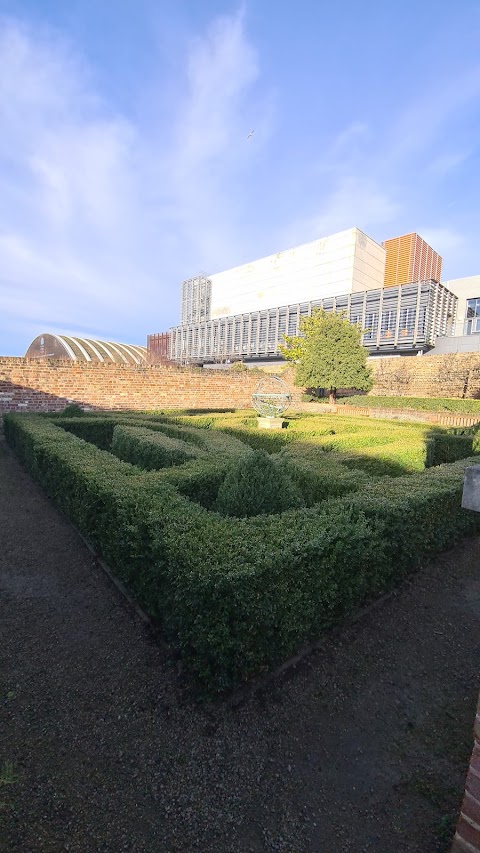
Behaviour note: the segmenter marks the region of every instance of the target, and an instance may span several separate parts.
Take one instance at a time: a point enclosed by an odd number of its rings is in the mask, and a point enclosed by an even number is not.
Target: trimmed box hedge
[[[447,412],[478,415],[480,421],[480,400],[469,398],[450,398],[430,397],[426,398],[402,396],[374,396],[367,395],[353,395],[337,398],[336,405],[348,405],[375,408],[415,409],[421,411]],[[328,403],[328,398],[316,398],[310,396],[311,400],[322,403]]]
[[[171,437],[160,431],[154,432],[150,429],[118,424],[114,426],[111,447],[111,452],[119,458],[136,465],[146,470],[159,469],[179,465],[190,460],[200,458],[207,458],[207,453],[199,448],[180,439]]]
[[[224,518],[182,495],[182,487],[203,475],[211,485],[217,471],[217,485],[225,471],[225,461],[195,459],[177,467],[147,471],[123,461],[67,430],[60,419],[10,414],[4,417],[6,439],[30,472],[101,553],[147,611],[161,619],[168,639],[177,647],[191,671],[208,691],[221,691],[274,665],[329,627],[341,621],[352,609],[393,586],[427,556],[453,544],[463,535],[480,530],[480,516],[460,508],[464,468],[478,459],[474,458],[395,478],[383,477],[340,497],[331,497],[310,507],[246,519]],[[197,446],[219,432],[205,428]],[[113,430],[121,418],[112,418]]]

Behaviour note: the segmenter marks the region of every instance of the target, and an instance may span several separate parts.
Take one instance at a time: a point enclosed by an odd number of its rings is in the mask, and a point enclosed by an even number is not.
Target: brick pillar
[[[474,730],[474,747],[467,776],[464,799],[451,853],[480,853],[480,699],[479,701]]]

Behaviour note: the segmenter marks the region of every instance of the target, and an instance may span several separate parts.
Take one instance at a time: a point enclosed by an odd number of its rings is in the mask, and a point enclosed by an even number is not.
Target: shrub
[[[464,469],[478,460],[474,457],[396,478],[385,477],[369,483],[360,482],[363,472],[345,470],[345,475],[359,476],[358,489],[307,507],[248,518],[222,517],[184,496],[200,492],[211,501],[231,460],[227,455],[193,459],[180,466],[145,472],[63,429],[56,419],[10,414],[4,417],[5,437],[29,471],[89,539],[148,612],[161,618],[166,634],[203,685],[211,691],[223,690],[277,663],[369,599],[397,583],[424,558],[455,543],[462,536],[480,529],[480,515],[460,508]],[[252,464],[254,476],[266,464],[275,470],[276,491],[269,489],[269,496],[280,493],[278,475],[285,476],[284,460],[252,452],[239,442],[244,451],[238,465]],[[312,474],[308,488],[315,490],[314,477],[326,476],[330,465],[332,484],[341,454],[325,454],[325,471],[302,469]],[[313,450],[304,448],[304,459],[315,465]],[[296,450],[302,459],[302,445],[289,445],[287,453]],[[196,430],[214,436],[215,430]],[[267,480],[261,476],[258,488]]]
[[[108,418],[92,417],[86,416],[83,412],[83,417],[79,418],[72,416],[68,418],[61,417],[54,420],[56,425],[84,440],[93,444],[103,450],[110,450],[112,441],[115,422]]]
[[[437,466],[445,463],[454,462],[472,456],[480,451],[480,444],[475,426],[468,428],[453,428],[445,430],[438,429],[432,430],[426,439],[426,458],[425,467]]]
[[[444,398],[431,397],[429,398],[398,396],[351,395],[343,398],[337,398],[336,405],[348,405],[372,408],[379,408],[414,409],[422,411],[449,412],[478,414],[480,419],[480,400],[476,399]],[[318,400],[318,402],[328,402],[328,400]]]
[[[282,467],[282,469],[298,487],[307,506],[311,506],[332,497],[336,497],[356,491],[369,483],[372,479],[366,473],[360,470],[351,470],[343,465],[333,454],[322,453],[320,461],[313,455],[296,454],[296,447],[293,445],[280,453],[271,457],[273,462]]]
[[[263,450],[267,453],[277,453],[289,443],[293,438],[286,429],[269,431],[263,430],[259,430],[255,423],[255,429],[240,426],[231,427],[223,426],[222,431],[229,436],[241,441],[254,450]]]
[[[157,469],[179,465],[192,459],[200,457],[207,457],[206,452],[182,440],[170,437],[161,432],[139,427],[118,425],[114,426],[111,452],[119,458],[146,470]]]
[[[173,438],[188,442],[218,458],[234,458],[251,453],[250,448],[242,441],[221,431],[205,428],[191,427],[178,423],[171,423],[167,421],[149,422],[149,428],[161,431]]]
[[[300,491],[282,467],[276,465],[264,451],[256,451],[234,462],[229,469],[218,493],[216,508],[222,515],[234,516],[239,518],[284,511],[293,507],[303,506],[304,502]]]
[[[73,403],[67,405],[64,409],[62,413],[61,413],[63,417],[80,417],[84,415],[84,411],[77,403]]]

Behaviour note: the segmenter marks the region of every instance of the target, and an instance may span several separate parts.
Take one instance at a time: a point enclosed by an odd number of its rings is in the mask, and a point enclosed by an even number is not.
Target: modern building
[[[410,233],[384,241],[383,245],[386,253],[385,260],[384,286],[389,287],[407,283],[428,280],[440,283],[443,259],[416,233]]]
[[[183,282],[181,296],[181,324],[169,330],[168,345],[169,358],[178,363],[208,364],[238,360],[270,360],[280,358],[279,347],[285,335],[298,335],[302,317],[321,307],[328,311],[344,311],[352,323],[359,323],[364,330],[363,343],[372,354],[416,354],[431,349],[439,336],[450,335],[456,316],[456,297],[440,283],[442,259],[420,236],[412,234],[390,240],[381,245],[355,227],[214,275],[200,274]],[[154,336],[149,336],[149,351],[154,360]]]
[[[68,360],[84,362],[101,362],[123,364],[145,364],[147,360],[147,349],[141,346],[88,339],[64,335],[45,333],[36,337],[28,347],[25,357],[35,359],[45,359]]]
[[[350,293],[383,286],[385,262],[385,249],[358,229],[354,228],[260,259],[208,277],[204,274],[183,282],[181,301],[181,325],[185,326],[223,317],[237,315],[285,306],[293,302],[303,302],[341,296]]]
[[[203,322],[186,324],[170,330],[170,358],[178,363],[205,363],[222,361],[270,359],[279,358],[279,347],[285,335],[299,334],[299,325],[302,317],[311,314],[313,309],[321,307],[328,311],[344,311],[352,323],[358,323],[365,330],[362,341],[371,354],[411,354],[424,351],[434,346],[437,336],[449,334],[455,311],[456,298],[441,284],[431,281],[357,292],[278,307],[225,316]]]
[[[170,359],[170,346],[171,336],[169,332],[165,332],[163,333],[152,334],[147,336],[147,348],[148,360],[150,364],[167,363]]]
[[[435,353],[480,351],[480,275],[450,280],[444,283],[445,287],[454,294],[457,300],[456,318],[451,337],[439,338],[435,346]]]

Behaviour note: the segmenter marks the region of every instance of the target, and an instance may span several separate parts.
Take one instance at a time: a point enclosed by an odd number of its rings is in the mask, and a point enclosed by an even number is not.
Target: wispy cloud
[[[452,252],[465,247],[466,242],[466,238],[464,234],[451,228],[443,227],[433,228],[426,226],[421,228],[421,232],[424,239],[437,249],[439,253],[445,256]]]
[[[245,90],[259,77],[258,54],[244,36],[244,10],[232,16],[223,16],[214,21],[204,38],[194,38],[187,64],[187,94],[177,119],[177,154],[179,166],[189,170],[195,169],[225,153],[235,157],[241,152],[246,133],[250,129],[246,119],[243,98]]]
[[[162,127],[138,123],[114,109],[97,91],[89,68],[68,43],[52,32],[30,29],[14,20],[0,20],[0,316],[0,352],[9,328],[23,329],[26,336],[58,324],[112,337],[117,329],[129,329],[128,337],[142,340],[147,332],[175,321],[179,272],[184,264],[186,274],[226,253],[226,244],[234,239],[227,226],[225,214],[229,191],[251,155],[245,138],[250,129],[249,98],[259,73],[257,56],[246,35],[243,11],[214,20],[204,35],[189,40],[184,79],[178,81],[178,98]]]
[[[261,98],[263,111],[252,96],[253,86],[259,78],[259,62],[257,52],[246,37],[244,9],[240,9],[237,13],[214,20],[204,37],[192,39],[187,65],[186,84],[174,126],[174,149],[172,153],[168,182],[182,234],[188,238],[201,264],[221,268],[234,241],[233,223],[240,187],[232,185],[232,180],[247,168],[259,146],[266,143],[269,131],[269,117],[268,102]],[[253,120],[261,114],[254,145],[249,144],[247,138]],[[230,212],[225,218],[223,211]]]
[[[440,154],[433,159],[427,167],[428,171],[435,177],[441,178],[445,177],[456,170],[466,162],[471,155],[472,151],[470,150],[464,150],[456,152],[444,153]]]
[[[300,241],[310,240],[355,226],[365,229],[385,228],[399,212],[400,206],[386,190],[381,188],[378,182],[373,179],[347,175],[339,177],[335,182],[334,188],[327,194],[315,215],[295,221],[283,235],[287,245],[294,245]]]
[[[473,119],[480,109],[480,65],[444,69],[403,103],[397,98],[379,108],[353,94],[350,117],[341,124],[334,103],[321,102],[319,122],[309,121],[317,106],[311,92],[295,92],[300,120],[307,114],[309,136],[320,131],[314,157],[304,156],[310,144],[287,113],[277,116],[284,108],[281,85],[275,97],[262,79],[262,56],[248,34],[245,11],[241,8],[232,14],[217,16],[198,33],[175,30],[174,42],[150,61],[150,76],[138,94],[142,107],[133,116],[103,94],[95,70],[72,44],[57,32],[0,18],[0,350],[24,351],[32,336],[48,328],[143,342],[146,333],[164,328],[178,319],[179,280],[202,269],[214,272],[253,256],[357,225],[381,240],[399,231],[418,229],[437,248],[455,259],[476,263],[476,241],[462,242],[461,204],[436,194],[443,181],[460,171],[477,150]]]
[[[345,229],[356,225],[372,232],[380,241],[393,234],[395,230],[418,230],[434,247],[459,259],[465,248],[465,241],[450,220],[451,203],[435,204],[435,193],[442,180],[468,160],[477,145],[474,131],[468,125],[472,115],[480,114],[480,65],[474,65],[444,79],[440,75],[422,90],[415,89],[415,95],[405,103],[390,104],[375,124],[359,118],[332,135],[311,165],[313,203],[309,214],[294,219],[285,232],[291,243],[303,234],[310,239],[333,230]],[[431,209],[430,223],[424,214],[425,206]]]
[[[410,100],[399,113],[391,125],[388,136],[388,161],[392,163],[405,161],[409,157],[426,152],[430,155],[447,130],[455,134],[456,127],[452,122],[458,122],[465,110],[478,109],[480,101],[480,63],[463,69],[455,74],[439,73],[434,82]]]

